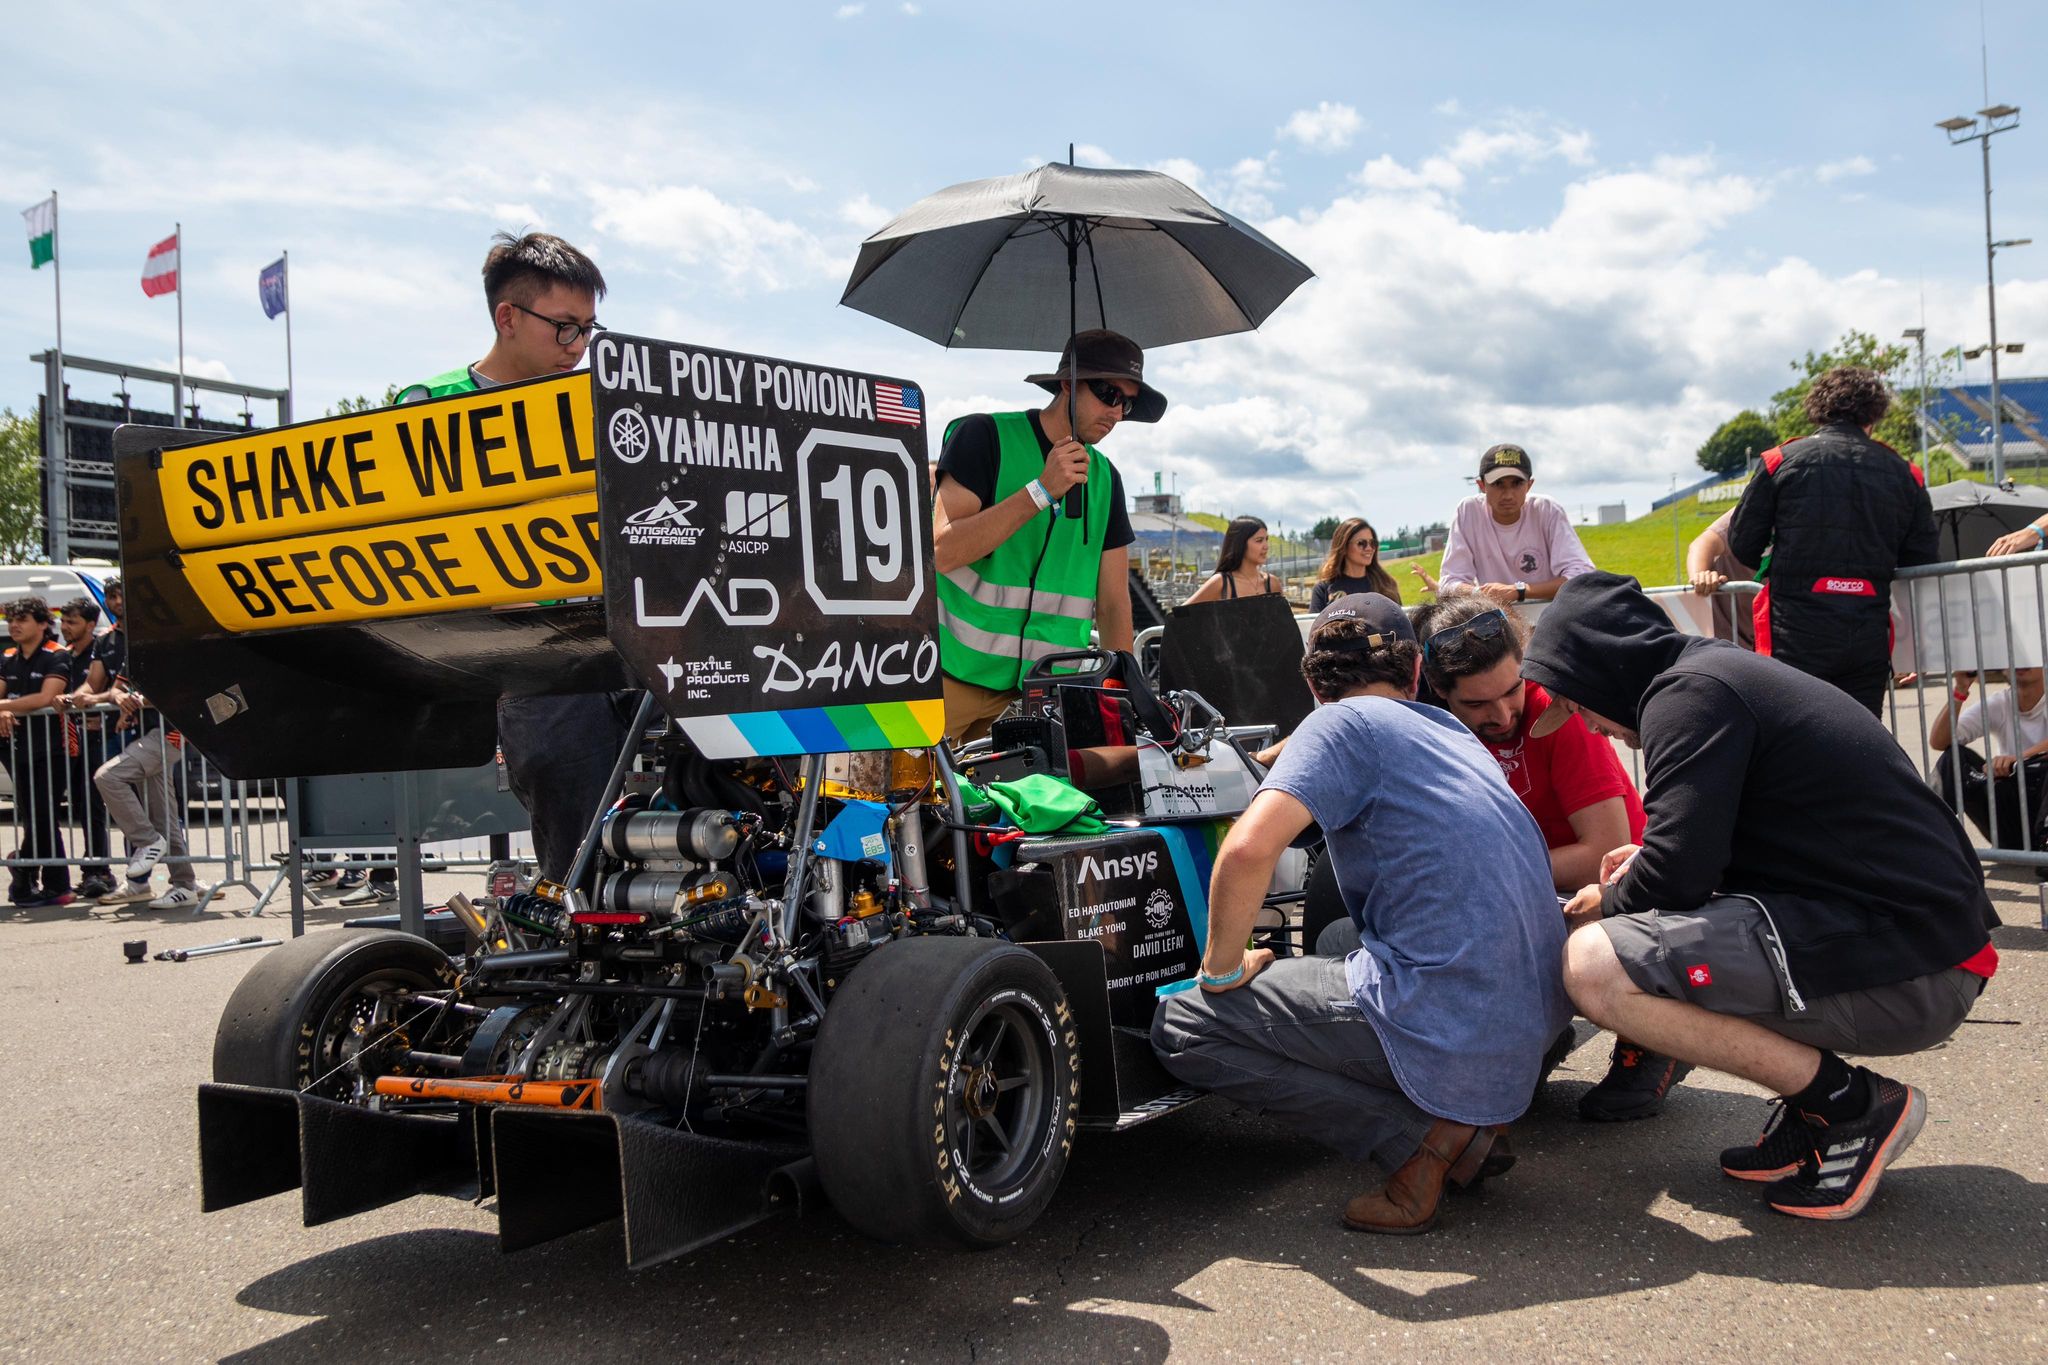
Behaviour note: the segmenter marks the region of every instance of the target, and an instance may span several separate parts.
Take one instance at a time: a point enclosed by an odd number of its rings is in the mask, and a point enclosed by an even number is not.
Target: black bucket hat
[[[1138,392],[1125,420],[1149,423],[1158,422],[1168,407],[1166,398],[1143,381],[1143,352],[1135,343],[1118,333],[1103,328],[1075,333],[1061,354],[1055,371],[1027,376],[1026,381],[1057,395],[1061,383],[1072,375],[1079,379],[1127,379],[1138,384]]]

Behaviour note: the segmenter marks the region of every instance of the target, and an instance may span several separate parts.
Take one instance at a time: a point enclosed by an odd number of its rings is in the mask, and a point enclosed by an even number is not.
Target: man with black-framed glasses
[[[606,295],[605,279],[591,259],[559,237],[539,232],[518,237],[497,233],[481,270],[494,332],[492,347],[483,359],[410,386],[401,392],[398,402],[413,402],[571,371],[580,364],[589,341],[597,330],[596,303]]]
[[[949,425],[939,463],[934,515],[946,736],[956,745],[982,737],[1019,692],[1021,680],[1039,658],[1088,646],[1091,625],[1105,649],[1130,650],[1133,642],[1128,547],[1134,540],[1120,475],[1095,447],[1122,421],[1158,422],[1167,400],[1144,382],[1141,348],[1115,331],[1095,330],[1074,334],[1053,370],[1026,378],[1054,396],[1042,410],[964,416]],[[1087,491],[1069,507],[1068,492],[1077,487]]]
[[[444,397],[576,370],[598,325],[595,305],[606,293],[605,279],[590,258],[558,236],[535,232],[516,237],[501,232],[494,237],[481,273],[495,336],[484,359],[411,386],[398,396],[401,403]],[[529,814],[540,876],[564,880],[627,732],[628,694],[581,694],[501,698],[498,704],[499,740],[511,789]],[[379,868],[361,891],[343,899],[345,904],[395,899],[395,869]]]

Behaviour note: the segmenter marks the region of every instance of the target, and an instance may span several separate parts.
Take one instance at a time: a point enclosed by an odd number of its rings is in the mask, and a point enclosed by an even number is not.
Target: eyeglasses
[[[573,345],[580,339],[588,338],[604,328],[594,319],[588,324],[580,324],[572,320],[562,320],[547,317],[521,305],[511,303],[514,308],[554,327],[558,344],[565,347]]]
[[[1476,641],[1489,641],[1501,638],[1508,632],[1509,626],[1504,609],[1497,607],[1471,619],[1435,632],[1424,642],[1423,654],[1426,659],[1435,651],[1447,647],[1461,637],[1469,635]]]
[[[1091,393],[1104,405],[1119,408],[1122,414],[1128,416],[1134,407],[1137,400],[1136,395],[1125,395],[1111,381],[1091,379],[1084,382]]]

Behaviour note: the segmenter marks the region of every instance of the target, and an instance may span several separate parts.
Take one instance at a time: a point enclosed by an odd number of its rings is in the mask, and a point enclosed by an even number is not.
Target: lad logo
[[[628,516],[623,532],[628,543],[634,545],[688,546],[695,544],[702,532],[688,520],[688,514],[697,506],[693,500],[678,505],[665,495],[658,503]]]

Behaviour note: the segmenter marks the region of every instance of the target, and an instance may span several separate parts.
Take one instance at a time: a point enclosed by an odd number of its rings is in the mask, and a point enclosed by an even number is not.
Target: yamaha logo
[[[627,407],[614,414],[608,426],[608,435],[612,453],[623,462],[638,464],[645,456],[649,447],[649,438],[646,423],[638,411]]]

